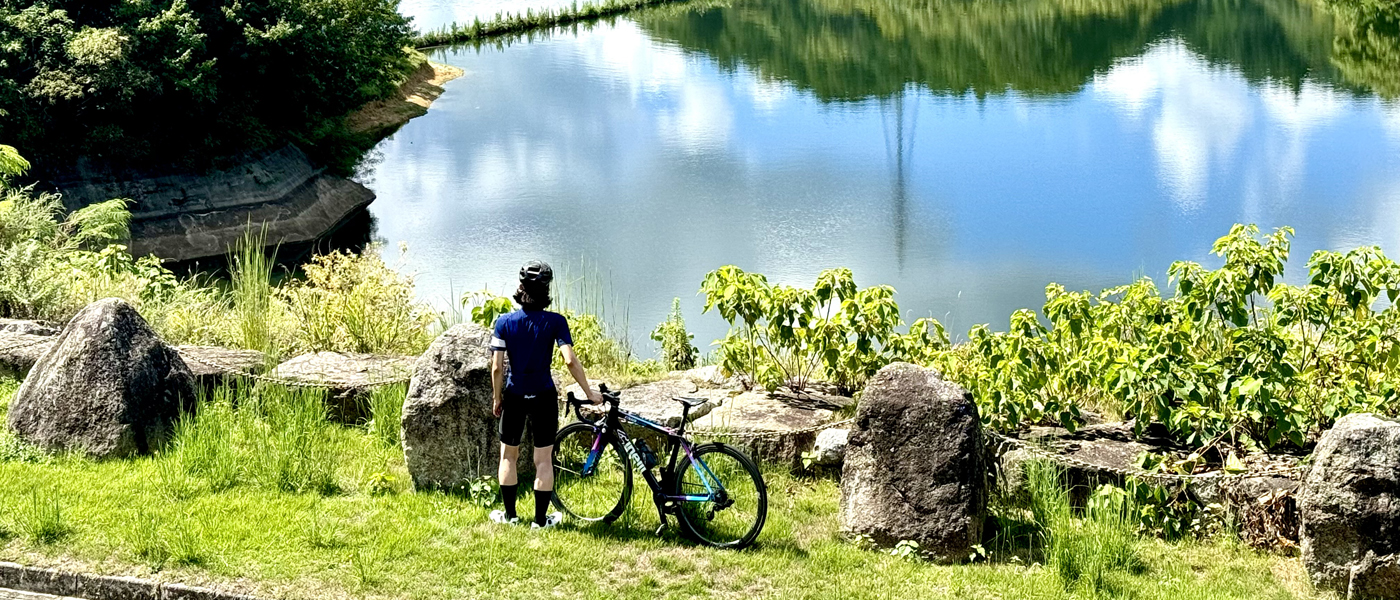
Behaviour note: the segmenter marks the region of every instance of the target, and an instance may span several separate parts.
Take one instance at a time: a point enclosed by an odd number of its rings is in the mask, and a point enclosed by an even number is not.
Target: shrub
[[[673,302],[672,310],[668,318],[657,326],[651,333],[651,339],[661,344],[662,352],[662,361],[668,370],[683,370],[692,368],[696,365],[698,352],[692,342],[694,336],[687,331],[680,305],[680,301],[677,297]]]
[[[811,290],[770,284],[762,274],[748,273],[732,265],[707,273],[700,289],[706,298],[705,313],[715,308],[732,328],[720,344],[721,364],[726,372],[771,390],[784,385],[801,390],[815,378],[824,378],[849,391],[858,389],[871,374],[890,361],[886,346],[901,322],[892,286],[857,289],[850,269],[829,269],[822,272]]]
[[[380,259],[377,247],[371,246],[362,255],[337,251],[314,257],[302,267],[305,277],[291,282],[278,290],[295,321],[291,343],[296,350],[305,352],[324,351],[417,354],[423,352],[431,341],[427,331],[437,317],[431,307],[415,301],[412,279],[393,270]]]

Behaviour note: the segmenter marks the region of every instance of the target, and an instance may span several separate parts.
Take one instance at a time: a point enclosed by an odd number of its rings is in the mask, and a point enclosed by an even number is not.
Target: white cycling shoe
[[[504,525],[516,525],[520,523],[520,519],[517,517],[507,519],[505,512],[500,509],[490,511],[489,518],[490,520],[496,523]]]
[[[535,522],[531,521],[531,529],[546,529],[556,527],[562,520],[562,513],[556,511],[547,515],[545,524],[541,525]]]

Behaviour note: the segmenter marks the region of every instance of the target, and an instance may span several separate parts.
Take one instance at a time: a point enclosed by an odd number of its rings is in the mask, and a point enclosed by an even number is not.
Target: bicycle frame
[[[669,428],[619,408],[614,403],[607,416],[593,423],[597,435],[584,466],[583,477],[591,475],[604,448],[604,440],[610,434],[616,437],[651,489],[658,507],[664,507],[666,502],[702,502],[713,501],[725,492],[723,485],[704,462],[694,455],[694,445],[684,437],[684,418],[679,428]],[[623,423],[629,423],[665,435],[667,441],[665,451],[669,456],[666,466],[661,469],[661,479],[657,478],[646,465],[631,438],[619,427]],[[706,489],[706,495],[672,495],[667,493],[670,478],[676,476],[675,469],[681,451],[684,451],[699,479]]]

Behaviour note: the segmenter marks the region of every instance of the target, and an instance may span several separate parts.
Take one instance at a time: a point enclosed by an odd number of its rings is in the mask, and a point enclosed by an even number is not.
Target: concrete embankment
[[[333,232],[362,211],[376,198],[373,192],[357,182],[326,172],[293,143],[249,154],[229,162],[232,166],[199,172],[164,169],[114,171],[83,162],[48,182],[63,195],[65,207],[71,210],[114,198],[130,199],[132,251],[137,256],[152,254],[166,261],[177,262],[225,255],[249,226],[266,225],[267,245],[287,245],[314,241]],[[460,69],[424,60],[394,96],[368,104],[347,117],[347,127],[368,147],[391,134],[408,121],[423,114],[443,91],[442,84],[463,74]]]

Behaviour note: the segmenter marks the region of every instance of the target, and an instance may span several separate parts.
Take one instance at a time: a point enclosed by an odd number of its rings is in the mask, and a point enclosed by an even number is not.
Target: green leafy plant
[[[51,489],[36,489],[31,492],[30,501],[16,511],[16,530],[25,537],[40,544],[49,545],[59,542],[72,533],[72,527],[66,517],[58,491]]]
[[[887,345],[901,322],[893,288],[885,285],[858,289],[849,268],[823,270],[812,289],[770,284],[762,274],[750,273],[731,265],[707,273],[700,288],[706,299],[705,312],[716,310],[731,326],[729,333],[720,343],[721,365],[726,373],[736,375],[749,384],[772,390],[784,385],[801,391],[815,379],[825,379],[847,390],[857,389],[868,377],[891,359]]]
[[[698,349],[691,343],[694,336],[687,331],[680,304],[680,299],[676,297],[673,301],[671,312],[666,320],[659,324],[651,333],[651,339],[659,343],[662,349],[662,361],[668,370],[683,370],[693,368],[696,364],[698,356]]]

